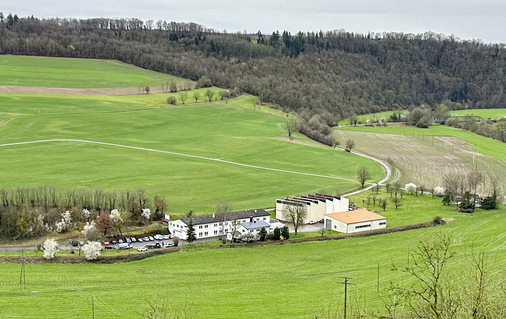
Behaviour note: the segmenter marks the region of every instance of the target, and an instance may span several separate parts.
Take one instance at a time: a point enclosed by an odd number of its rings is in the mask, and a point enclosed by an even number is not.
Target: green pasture
[[[275,314],[277,318],[318,318],[329,305],[342,305],[344,288],[340,283],[344,276],[351,277],[353,285],[349,287],[349,311],[360,304],[372,317],[385,316],[382,297],[391,282],[406,282],[405,274],[391,270],[393,264],[400,267],[406,265],[409,252],[413,252],[420,240],[432,238],[441,231],[451,233],[453,249],[457,254],[449,263],[450,270],[460,280],[468,274],[469,254],[473,251],[486,250],[494,268],[493,275],[506,267],[506,249],[503,227],[506,222],[506,209],[491,211],[480,211],[475,214],[459,214],[449,207],[438,206],[439,199],[430,200],[430,196],[423,195],[430,204],[425,210],[412,209],[403,212],[409,220],[425,220],[435,215],[454,218],[449,224],[429,229],[422,229],[363,238],[249,248],[185,251],[123,264],[25,264],[26,287],[19,284],[20,264],[1,264],[0,317],[5,318],[62,318],[66,317],[87,318],[91,316],[91,300],[94,300],[96,318],[141,318],[140,313],[148,307],[148,302],[160,298],[166,300],[171,308],[180,308],[186,305],[195,310],[197,318],[267,318]],[[380,269],[378,292],[378,264]]]
[[[399,112],[404,115],[410,112],[407,110],[401,110],[397,111],[388,111],[373,113],[361,115],[357,115],[358,122],[365,123],[369,120],[374,120],[372,119],[381,120],[388,120],[393,113],[395,112]],[[345,119],[340,121],[339,121],[338,125],[342,126],[345,125],[350,125],[349,117]]]
[[[494,119],[499,119],[505,117],[506,117],[506,108],[501,108],[503,109],[476,109],[460,110],[450,111],[450,115],[455,116],[465,116],[469,115],[478,116],[483,117],[481,118],[485,120],[489,118]]]
[[[77,88],[98,88],[131,87],[150,85],[159,85],[171,81],[182,82],[187,80],[181,78],[140,68],[114,60],[79,59],[75,58],[54,58],[30,56],[22,56],[0,55],[0,85],[17,86],[48,87]]]
[[[506,163],[506,148],[505,144],[499,141],[484,137],[468,131],[442,125],[433,125],[426,129],[414,127],[415,126],[397,126],[379,127],[353,126],[336,128],[337,130],[375,133],[404,135],[423,138],[428,138],[431,136],[448,136],[458,138],[471,144],[474,151],[497,158]]]
[[[273,206],[275,198],[301,193],[321,191],[333,193],[343,193],[359,186],[355,176],[358,165],[366,165],[371,171],[372,181],[379,180],[384,174],[383,168],[374,162],[330,147],[323,147],[298,134],[288,141],[284,129],[285,117],[280,113],[255,106],[256,98],[248,95],[225,101],[207,103],[202,96],[198,103],[166,105],[168,94],[123,96],[82,96],[15,94],[0,94],[0,144],[38,140],[70,138],[104,142],[205,157],[201,159],[151,151],[77,142],[54,142],[0,147],[0,162],[2,166],[2,187],[53,185],[60,187],[83,187],[113,190],[146,189],[149,195],[163,195],[168,202],[170,212],[182,213],[190,209],[209,213],[219,201],[227,200],[237,209],[257,208]],[[343,178],[349,181],[324,177],[308,176],[236,165],[223,162],[228,161],[268,168]]]

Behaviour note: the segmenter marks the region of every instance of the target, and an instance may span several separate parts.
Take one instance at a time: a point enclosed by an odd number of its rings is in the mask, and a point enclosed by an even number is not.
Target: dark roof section
[[[201,216],[196,216],[192,218],[193,225],[199,225],[203,224],[216,223],[226,221],[236,220],[243,219],[248,219],[251,217],[255,218],[256,217],[260,217],[271,216],[263,209],[258,209],[256,210],[248,210],[244,211],[234,212],[223,214],[216,214]],[[180,220],[188,226],[190,219],[186,217]]]

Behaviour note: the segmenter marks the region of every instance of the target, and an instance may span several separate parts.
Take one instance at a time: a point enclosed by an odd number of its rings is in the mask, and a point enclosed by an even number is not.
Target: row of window
[[[355,229],[366,228],[367,227],[371,227],[371,224],[365,224],[363,225],[355,226]]]
[[[379,225],[386,225],[386,222],[380,222]]]
[[[228,223],[226,220],[225,222],[221,222],[218,224],[219,223],[214,223],[214,227],[218,227],[218,225],[220,226],[224,225],[228,225]],[[209,228],[209,225],[207,224],[203,225],[199,225],[198,229]],[[246,220],[239,221],[237,222],[243,223],[248,221],[248,219],[244,219]],[[265,217],[263,217],[262,220],[267,220],[267,218]],[[260,220],[258,219],[253,219],[256,220]],[[232,224],[232,222],[229,223]]]

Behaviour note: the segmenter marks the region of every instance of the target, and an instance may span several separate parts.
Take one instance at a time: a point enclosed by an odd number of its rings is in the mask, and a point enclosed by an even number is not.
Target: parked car
[[[142,243],[143,241],[143,239],[142,238],[138,238],[137,241],[137,242]]]
[[[154,241],[154,237],[150,236],[149,235],[149,240],[152,241]]]
[[[125,242],[121,239],[119,239],[118,242],[118,244],[122,244]]]
[[[313,225],[311,224],[315,224],[318,222],[314,220],[312,220],[308,223],[310,224]]]
[[[174,247],[174,244],[169,242],[162,242],[162,247],[166,248],[170,247]]]
[[[148,251],[148,248],[144,246],[137,249],[138,252],[143,252]]]
[[[109,242],[114,245],[118,243],[117,242],[116,240],[113,240]]]
[[[163,239],[166,240],[168,240],[172,237],[169,235],[163,235]]]
[[[114,249],[114,247],[110,245],[105,245],[105,247],[103,248],[108,249]]]
[[[131,237],[131,242],[136,243],[134,242],[138,242],[137,241],[135,237]]]
[[[110,244],[109,241],[105,241],[103,242],[104,246],[106,246]]]
[[[163,235],[159,234],[156,234],[154,237],[154,239],[159,240],[163,240]]]
[[[149,236],[148,238],[147,236],[142,239],[146,242],[150,241]]]
[[[128,237],[126,237],[125,240],[125,242],[130,243],[131,243],[131,239]]]
[[[71,243],[71,244],[73,247],[77,247],[79,244],[77,240],[73,240]]]
[[[118,249],[121,250],[131,249],[132,248],[131,244],[127,243],[122,243],[118,244]]]

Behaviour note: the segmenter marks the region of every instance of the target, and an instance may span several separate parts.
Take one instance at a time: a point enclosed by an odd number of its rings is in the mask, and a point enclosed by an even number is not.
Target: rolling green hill
[[[0,55],[0,85],[17,86],[51,87],[72,88],[101,88],[130,87],[150,85],[160,85],[169,81],[181,82],[186,80],[181,78],[144,69],[117,61],[111,60],[82,59],[70,58],[56,58],[24,56]]]
[[[151,195],[163,195],[167,200],[171,212],[181,213],[191,209],[201,212],[212,210],[217,203],[224,200],[228,201],[237,209],[273,206],[275,198],[300,193],[323,191],[333,193],[344,192],[359,186],[354,175],[359,164],[370,167],[373,180],[379,180],[384,174],[382,167],[372,161],[315,143],[298,133],[292,141],[287,139],[283,130],[285,119],[283,114],[255,105],[256,97],[246,95],[224,102],[205,103],[202,96],[198,103],[170,106],[166,104],[167,94],[126,96],[85,96],[17,94],[0,94],[0,144],[51,139],[78,139],[118,144],[205,157],[208,159],[192,158],[171,154],[78,142],[53,142],[1,147],[0,162],[4,169],[2,187],[49,185],[64,187],[95,187],[113,190],[144,189]],[[310,176],[236,165],[222,161],[258,166],[264,168],[330,176],[335,178]]]

